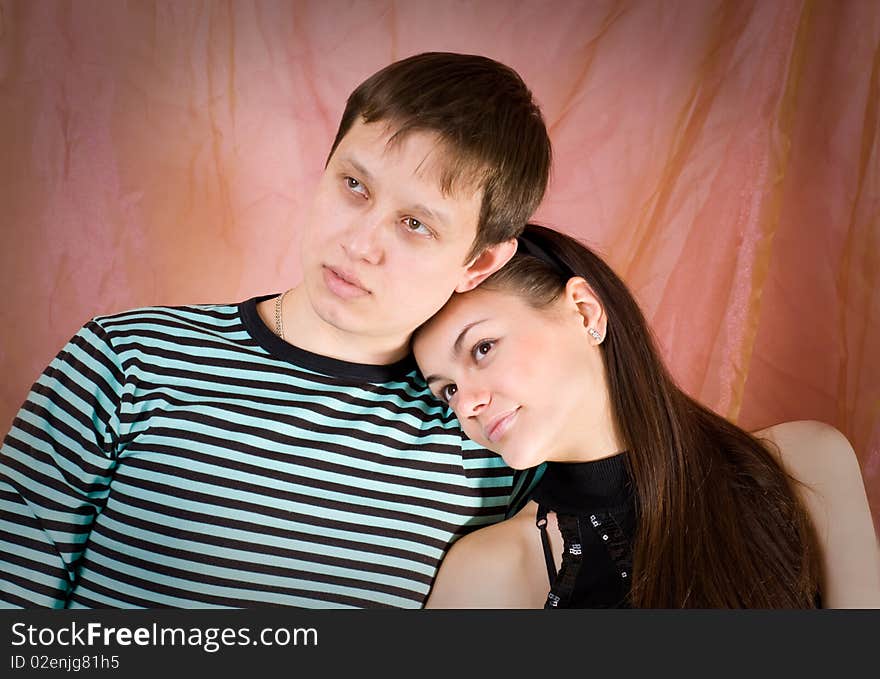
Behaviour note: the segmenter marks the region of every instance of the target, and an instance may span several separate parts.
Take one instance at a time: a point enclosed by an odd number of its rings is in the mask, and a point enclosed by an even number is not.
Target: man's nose
[[[383,220],[381,216],[369,213],[360,215],[352,221],[342,238],[341,245],[346,254],[353,260],[360,260],[370,264],[378,264],[382,262],[384,250],[382,242],[383,232]]]

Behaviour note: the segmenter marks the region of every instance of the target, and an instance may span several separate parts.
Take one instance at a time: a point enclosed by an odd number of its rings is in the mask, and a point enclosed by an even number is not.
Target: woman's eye
[[[347,188],[352,191],[361,195],[367,194],[365,188],[361,182],[355,178],[350,176],[344,177]]]
[[[426,235],[431,235],[430,229],[422,222],[412,217],[407,217],[403,219],[403,223],[410,232]]]
[[[476,361],[481,361],[493,349],[495,342],[494,340],[484,340],[475,345],[472,351],[473,356]]]
[[[454,396],[457,391],[457,386],[454,384],[450,384],[443,387],[440,391],[440,395],[443,401],[449,403],[450,399]]]

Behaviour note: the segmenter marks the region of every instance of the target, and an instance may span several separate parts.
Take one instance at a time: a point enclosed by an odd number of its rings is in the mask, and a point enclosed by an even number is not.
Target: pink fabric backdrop
[[[543,222],[580,235],[600,249],[630,284],[651,320],[673,372],[688,391],[750,430],[788,419],[814,418],[833,424],[846,433],[858,452],[876,522],[880,525],[880,153],[880,3],[868,1],[501,2],[64,2],[0,0],[0,279],[5,295],[0,322],[0,427],[5,433],[30,384],[67,339],[89,317],[141,305],[232,301],[289,287],[299,276],[295,239],[349,91],[370,73],[398,58],[426,50],[480,52],[510,64],[520,72],[540,101],[555,144],[552,186],[538,216]]]

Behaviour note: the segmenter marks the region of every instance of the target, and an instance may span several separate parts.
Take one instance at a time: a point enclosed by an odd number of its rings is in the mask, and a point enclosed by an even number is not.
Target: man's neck
[[[401,360],[409,353],[409,337],[372,337],[346,332],[327,323],[314,312],[304,287],[300,285],[290,290],[284,299],[283,316],[284,340],[301,349],[326,357],[354,363],[376,365],[388,365]],[[275,331],[275,310],[276,298],[271,298],[258,304],[257,308],[260,318],[271,330]]]

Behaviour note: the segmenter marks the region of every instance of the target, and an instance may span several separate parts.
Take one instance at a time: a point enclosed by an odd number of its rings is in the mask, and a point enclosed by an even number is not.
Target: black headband
[[[574,275],[570,267],[565,264],[556,254],[551,251],[546,249],[536,240],[530,234],[524,233],[518,237],[518,252],[526,254],[536,258],[540,260],[549,266],[558,274],[562,277],[567,279]]]

